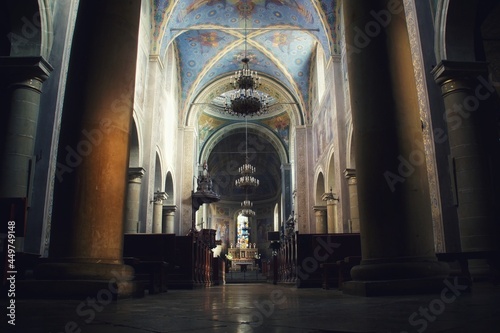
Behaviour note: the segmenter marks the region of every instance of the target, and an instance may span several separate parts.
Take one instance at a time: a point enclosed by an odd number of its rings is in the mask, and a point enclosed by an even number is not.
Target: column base
[[[35,268],[35,278],[41,280],[107,280],[130,281],[134,278],[134,269],[130,266],[119,263],[105,263],[79,262],[75,261],[61,262],[48,262],[42,263]]]
[[[433,293],[440,292],[444,287],[444,282],[449,274],[449,268],[448,264],[429,258],[406,258],[397,258],[396,262],[379,262],[367,260],[362,261],[361,265],[356,266],[351,269],[351,275],[354,281],[347,282],[342,285],[342,289],[346,294],[350,294],[362,296],[373,296],[394,295],[417,294]]]
[[[92,299],[104,305],[117,300],[135,297],[144,297],[144,285],[135,281],[120,281],[114,282],[103,280],[100,281],[96,280],[21,280],[16,282],[16,297],[20,299],[66,299],[87,300]]]
[[[422,278],[418,279],[409,279],[377,281],[351,281],[345,282],[342,286],[342,291],[344,294],[367,297],[382,296],[395,296],[406,295],[429,294],[438,294],[443,292],[448,287],[445,281],[449,281],[453,285],[457,285],[462,288],[461,291],[470,291],[470,281],[464,278],[456,281],[452,280],[435,278]]]
[[[20,281],[19,289],[15,292],[25,298],[54,298],[79,299],[87,297],[116,300],[121,298],[136,297],[144,294],[144,287],[134,281],[134,270],[131,266],[120,264],[108,264],[76,262],[47,262],[39,265],[34,269],[35,280]]]

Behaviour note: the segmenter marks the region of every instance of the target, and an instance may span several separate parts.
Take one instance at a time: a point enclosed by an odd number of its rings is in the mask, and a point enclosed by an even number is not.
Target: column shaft
[[[321,234],[327,233],[327,208],[324,206],[314,206],[313,208],[315,212],[316,224],[316,233]]]
[[[345,169],[345,175],[347,180],[349,196],[350,218],[350,232],[356,233],[360,233],[359,211],[358,204],[357,181],[355,174],[355,169]]]
[[[175,212],[177,207],[174,205],[171,205],[167,206],[163,206],[163,225],[162,229],[163,233],[174,234],[175,234]]]
[[[79,4],[69,68],[59,144],[57,178],[54,190],[54,204],[49,257],[52,263],[40,266],[36,275],[41,279],[96,280],[111,279],[127,281],[132,277],[133,269],[122,264],[123,236],[128,175],[129,141],[132,118],[136,62],[141,1],[135,0],[124,2],[120,0],[111,0],[106,2],[84,1]],[[130,285],[125,282],[117,293],[125,293]]]
[[[380,292],[384,293],[405,292],[411,292],[418,282],[423,289],[442,288],[442,279],[447,275],[447,266],[437,262],[434,251],[431,209],[421,123],[419,116],[416,85],[414,80],[413,67],[403,4],[401,0],[350,0],[344,2],[344,11],[349,81],[353,119],[354,139],[356,143],[355,155],[357,171],[362,255],[362,263],[351,271],[354,280],[367,283],[353,283],[349,292],[365,294]],[[401,280],[405,283],[389,286],[375,283],[376,287],[369,290],[368,283],[385,280]],[[383,26],[372,14],[384,15],[387,19]],[[432,279],[432,283],[421,281],[426,278]]]
[[[330,192],[322,194],[322,200],[327,202],[327,233],[339,233],[343,231],[342,225],[338,222],[338,206],[339,198],[337,194]]]
[[[491,164],[497,143],[496,128],[496,121],[488,100],[494,93],[494,88],[488,83],[487,78],[488,67],[487,63],[469,63],[446,61],[442,61],[433,71],[436,80],[441,87],[446,109],[445,116],[447,121],[448,133],[451,154],[452,172],[455,181],[456,199],[462,251],[468,251],[489,250],[498,248],[498,243],[497,231],[494,220],[493,183]]]
[[[126,209],[126,218],[124,230],[124,233],[137,233],[139,225],[140,200],[141,186],[141,182],[142,178],[145,173],[144,168],[129,168],[129,177],[127,198]]]
[[[167,194],[164,192],[156,192],[155,195],[154,199],[153,218],[153,225],[152,232],[155,233],[162,233],[162,228],[163,222],[162,224],[163,216],[163,201],[167,199]]]

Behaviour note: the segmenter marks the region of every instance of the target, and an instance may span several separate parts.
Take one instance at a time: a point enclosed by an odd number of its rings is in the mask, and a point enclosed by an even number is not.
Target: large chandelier
[[[244,56],[242,60],[242,68],[234,73],[234,76],[230,78],[230,84],[234,87],[235,91],[227,95],[224,111],[230,115],[247,116],[262,115],[268,111],[266,99],[265,95],[256,91],[260,85],[260,78],[257,72],[249,69],[249,59],[247,56],[247,13],[245,13],[244,34]]]

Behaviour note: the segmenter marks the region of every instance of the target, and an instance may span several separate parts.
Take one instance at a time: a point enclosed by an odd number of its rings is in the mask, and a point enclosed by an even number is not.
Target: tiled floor
[[[272,333],[378,332],[395,333],[409,332],[486,333],[500,333],[500,286],[484,282],[475,284],[472,293],[467,293],[447,291],[438,295],[429,295],[368,298],[344,295],[337,290],[305,289],[269,284],[234,284],[194,290],[170,290],[166,293],[148,296],[138,299],[126,299],[108,304],[104,294],[100,296],[102,302],[82,299],[77,301],[59,300],[16,300],[16,326],[6,325],[7,319],[3,317],[0,332],[44,333],[77,333],[81,332],[102,333],[198,332],[237,333],[255,332]],[[5,300],[1,306],[5,310]]]

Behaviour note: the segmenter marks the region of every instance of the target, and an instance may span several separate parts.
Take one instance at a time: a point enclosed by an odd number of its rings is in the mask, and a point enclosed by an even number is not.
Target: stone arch
[[[322,201],[322,197],[326,190],[325,178],[323,172],[324,171],[320,171],[316,177],[315,188],[315,204],[318,205],[323,206],[324,202]]]
[[[164,191],[167,193],[168,197],[166,201],[164,202],[168,205],[174,205],[175,199],[174,201],[175,195],[175,188],[173,179],[172,174],[169,170],[166,175]]]
[[[347,129],[346,151],[346,159],[348,168],[354,169],[356,168],[355,155],[355,150],[356,152],[353,133],[352,118],[349,121]]]
[[[130,136],[129,160],[129,167],[138,167],[142,165],[141,160],[140,138],[138,132],[137,124],[134,117],[131,125]]]
[[[279,114],[285,111],[289,114],[291,126],[305,125],[305,118],[304,113],[293,93],[279,82],[267,76],[261,75],[261,86],[266,88],[258,89],[273,97],[279,96],[274,104],[269,106],[269,113],[259,117],[264,119],[272,116],[275,114]],[[200,113],[213,109],[217,110],[221,108],[214,104],[215,97],[219,96],[225,92],[232,90],[229,84],[229,75],[215,79],[210,83],[195,97],[193,103],[186,108],[185,117],[181,122],[186,126],[195,126]]]
[[[279,203],[276,203],[274,209],[274,226],[273,231],[279,231],[280,227],[280,214]]]
[[[17,57],[22,56],[42,56],[48,59],[52,46],[53,37],[52,26],[52,11],[48,0],[27,0],[25,1],[9,1],[4,7],[2,11],[4,16],[3,18],[4,24],[1,29],[2,31],[2,40],[0,48],[1,55]]]
[[[483,53],[482,26],[484,22],[490,18],[490,22],[498,28],[498,25],[495,14],[496,9],[498,14],[498,2],[493,0],[460,2],[447,0],[439,0],[435,21],[436,28],[435,43],[435,53],[437,62],[443,60],[473,62],[476,61],[483,61]]]
[[[154,192],[162,191],[163,189],[162,174],[162,170],[161,159],[159,154],[157,151],[155,159],[155,166],[154,185]]]
[[[199,155],[198,163],[202,163],[207,160],[212,150],[217,144],[219,142],[226,137],[234,133],[242,130],[241,123],[234,123],[227,126],[213,134],[206,142],[202,148]],[[257,133],[266,140],[275,148],[279,155],[282,164],[289,163],[289,157],[286,149],[275,133],[264,127],[254,123],[248,123],[248,133]]]
[[[336,176],[339,171],[336,169],[335,160],[335,153],[332,148],[330,155],[327,166],[327,175],[325,181],[325,192],[332,191],[336,191],[337,187]]]

